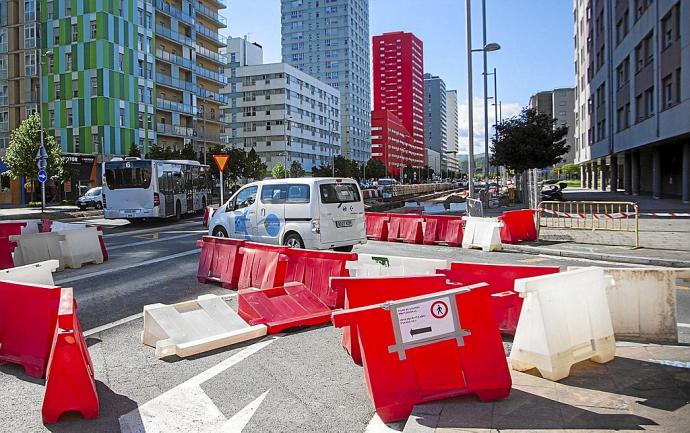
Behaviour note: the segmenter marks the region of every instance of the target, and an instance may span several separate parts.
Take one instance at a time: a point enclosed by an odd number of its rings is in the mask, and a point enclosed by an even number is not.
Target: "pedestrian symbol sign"
[[[226,167],[230,157],[229,155],[213,155],[213,158],[216,163],[220,172],[224,171],[225,167]]]
[[[445,302],[441,301],[437,301],[432,304],[431,309],[431,313],[434,318],[438,319],[442,319],[447,315],[448,311],[448,306]]]

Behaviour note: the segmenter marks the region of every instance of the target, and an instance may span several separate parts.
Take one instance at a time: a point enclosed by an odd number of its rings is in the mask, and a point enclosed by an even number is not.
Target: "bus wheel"
[[[295,248],[304,249],[305,247],[303,241],[299,235],[299,234],[292,232],[294,233],[289,233],[284,239],[284,245],[291,248]]]
[[[218,226],[213,229],[212,235],[216,237],[226,238],[229,237],[225,228],[221,226]]]
[[[175,220],[176,221],[180,221],[181,217],[181,204],[179,201],[176,203]]]

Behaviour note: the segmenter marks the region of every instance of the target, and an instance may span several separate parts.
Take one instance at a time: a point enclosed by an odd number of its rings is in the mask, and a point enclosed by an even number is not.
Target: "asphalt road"
[[[229,295],[228,302],[236,308],[233,293],[215,286],[198,284],[195,277],[198,259],[195,242],[205,233],[199,217],[176,223],[157,223],[106,227],[105,237],[111,260],[101,265],[89,265],[77,270],[66,270],[54,276],[57,284],[74,288],[80,318],[95,367],[101,412],[98,419],[85,421],[76,415],[68,414],[57,425],[43,426],[40,412],[45,381],[28,378],[20,367],[8,364],[0,365],[0,431],[23,432],[110,432],[127,431],[220,431],[253,432],[379,432],[371,422],[374,413],[366,391],[361,368],[353,364],[340,345],[340,331],[329,326],[289,333],[185,359],[155,359],[152,348],[141,344],[142,306],[154,303],[175,303],[209,293]],[[611,265],[588,261],[509,253],[489,253],[444,247],[371,242],[357,248],[358,252],[478,262],[568,266]],[[679,322],[690,323],[690,290],[679,290],[678,295]],[[690,327],[680,327],[681,342],[690,343]],[[159,417],[153,424],[138,415],[143,412]]]

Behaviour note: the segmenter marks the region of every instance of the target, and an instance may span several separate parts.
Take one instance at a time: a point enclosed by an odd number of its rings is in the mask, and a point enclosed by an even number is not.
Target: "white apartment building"
[[[459,143],[459,124],[458,101],[457,90],[448,90],[446,93],[447,115],[447,149],[446,153],[447,169],[449,172],[453,172],[457,175],[459,175],[459,162],[457,158]]]

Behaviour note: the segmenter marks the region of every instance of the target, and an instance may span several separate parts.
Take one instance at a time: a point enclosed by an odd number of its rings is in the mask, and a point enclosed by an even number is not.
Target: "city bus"
[[[203,211],[211,197],[210,186],[210,170],[208,165],[203,165],[196,161],[176,160],[148,160],[130,157],[114,159],[103,163],[102,168],[103,177],[102,198],[105,219],[123,218],[128,219],[179,218],[183,215]]]

